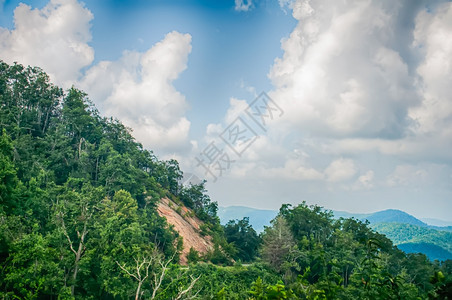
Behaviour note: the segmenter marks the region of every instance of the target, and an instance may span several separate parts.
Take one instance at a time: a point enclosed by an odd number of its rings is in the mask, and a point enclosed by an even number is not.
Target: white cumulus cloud
[[[353,160],[349,159],[340,158],[340,159],[335,160],[326,168],[325,173],[328,181],[334,182],[338,182],[348,180],[352,178],[357,172],[357,170]]]
[[[297,132],[312,135],[323,149],[330,147],[329,151],[337,155],[376,150],[385,155],[395,155],[419,159],[433,160],[438,159],[451,160],[452,136],[452,58],[452,3],[400,1],[397,5],[391,1],[337,1],[333,3],[323,0],[298,0],[290,5],[293,11],[293,17],[300,22],[287,39],[282,41],[283,56],[276,59],[269,74],[275,88],[269,95],[287,112],[278,126],[285,124],[285,128],[297,128]],[[286,130],[287,137],[294,134]]]
[[[92,13],[76,0],[52,0],[42,9],[33,9],[29,6],[21,3],[14,11],[14,29],[0,28],[0,57],[7,63],[17,62],[24,65],[40,66],[48,73],[54,82],[65,87],[70,87],[81,75],[80,70],[93,62],[94,56],[94,51],[87,43],[91,41],[90,22],[93,18]]]
[[[156,44],[150,49],[144,53],[132,52],[125,52],[119,61],[104,61],[89,69],[79,85],[90,94],[93,99],[97,99],[103,113],[117,117],[126,125],[132,128],[134,136],[148,148],[157,150],[161,153],[188,151],[191,146],[188,138],[190,123],[184,115],[188,107],[184,96],[174,88],[173,82],[187,66],[188,55],[191,51],[191,36],[174,31],[166,35],[164,39]]]
[[[280,1],[281,7],[290,9],[298,24],[288,38],[282,40],[283,55],[275,60],[268,75],[275,88],[268,94],[285,111],[281,118],[270,124],[267,129],[236,163],[241,172],[235,172],[263,178],[285,178],[298,181],[309,180],[324,181],[328,187],[348,187],[350,191],[367,190],[381,185],[387,175],[383,169],[363,157],[377,158],[384,162],[398,163],[400,158],[417,161],[451,160],[452,136],[452,45],[452,2],[440,4],[426,1],[343,1],[309,0],[287,1]],[[226,114],[226,125],[245,105],[244,101],[231,100],[229,109]],[[209,127],[210,133],[218,134],[221,130],[220,123]],[[297,141],[301,141],[295,152],[288,146]],[[302,157],[296,153],[310,154]]]
[[[393,138],[404,137],[409,122],[408,109],[419,104],[420,100],[414,89],[414,80],[398,46],[399,42],[395,36],[393,29],[396,25],[398,8],[394,5],[389,8],[380,1],[362,1],[334,2],[320,1],[298,1],[293,4],[293,16],[300,22],[288,38],[282,42],[283,57],[276,59],[269,75],[276,89],[271,95],[286,111],[285,119],[296,126],[301,126],[308,132],[329,137],[359,137],[372,138],[376,137]]]
[[[412,110],[411,115],[419,124],[418,132],[423,133],[436,133],[444,128],[452,126],[452,99],[451,95],[452,89],[451,85],[452,79],[452,3],[449,2],[439,6],[434,13],[425,11],[421,12],[416,19],[416,27],[414,33],[414,47],[419,48],[424,56],[422,63],[417,67],[417,72],[421,77],[421,85],[423,97],[423,101],[421,106]]]

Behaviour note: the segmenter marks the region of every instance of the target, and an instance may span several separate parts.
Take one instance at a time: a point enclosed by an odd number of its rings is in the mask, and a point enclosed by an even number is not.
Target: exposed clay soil
[[[203,236],[199,233],[200,229],[200,225],[204,223],[196,217],[192,217],[188,215],[194,215],[192,211],[184,206],[180,206],[181,215],[177,212],[179,205],[167,198],[162,198],[157,207],[159,215],[165,217],[168,223],[173,225],[175,230],[178,232],[183,239],[183,248],[180,260],[180,264],[187,264],[187,259],[186,257],[189,252],[190,248],[193,248],[201,254],[205,253],[213,247],[213,244],[209,236]]]

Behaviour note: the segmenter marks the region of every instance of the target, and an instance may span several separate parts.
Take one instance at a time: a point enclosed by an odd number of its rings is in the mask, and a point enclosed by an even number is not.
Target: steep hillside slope
[[[194,216],[194,212],[190,209],[182,205],[178,205],[173,201],[167,198],[164,198],[160,200],[157,208],[159,215],[166,218],[168,223],[174,226],[174,229],[179,233],[183,240],[183,248],[180,263],[185,265],[187,262],[187,255],[192,247],[201,254],[203,254],[212,249],[213,245],[210,236],[204,236],[200,234],[200,226],[204,223]]]

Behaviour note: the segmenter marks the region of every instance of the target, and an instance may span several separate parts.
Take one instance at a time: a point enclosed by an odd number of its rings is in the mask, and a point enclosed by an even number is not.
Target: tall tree
[[[14,163],[13,162],[13,148],[11,139],[6,133],[4,128],[0,137],[0,203],[0,207],[8,213],[10,213],[18,207],[18,193],[19,181]]]
[[[71,271],[70,281],[71,293],[74,296],[81,261],[85,254],[89,243],[89,236],[94,227],[95,219],[93,216],[96,210],[96,206],[100,201],[102,194],[102,188],[94,188],[89,184],[85,184],[75,179],[69,181],[63,189],[61,194],[57,199],[55,205],[55,222],[61,232],[62,238],[66,240],[67,247],[73,255],[73,259],[70,263],[69,268]],[[74,186],[81,185],[81,192],[74,191]]]
[[[271,266],[278,271],[281,271],[281,266],[286,259],[291,250],[295,246],[295,242],[287,222],[283,217],[279,215],[272,222],[270,227],[266,227],[262,236],[263,244],[262,242],[261,255],[262,259]]]
[[[230,220],[224,227],[224,232],[226,239],[228,243],[234,243],[234,244],[238,252],[232,257],[236,260],[241,260],[244,262],[250,262],[255,259],[258,254],[258,250],[260,243],[260,239],[256,232],[253,228],[249,223],[249,219],[250,218],[246,217],[241,220]]]

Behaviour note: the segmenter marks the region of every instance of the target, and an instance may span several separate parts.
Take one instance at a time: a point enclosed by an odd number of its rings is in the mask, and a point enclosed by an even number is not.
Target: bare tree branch
[[[77,251],[74,247],[74,243],[71,239],[65,224],[63,211],[60,208],[57,214],[57,218],[61,225],[62,230],[64,235],[68,241],[70,250],[75,254],[74,263],[74,267],[72,276],[73,280],[71,287],[71,292],[72,296],[74,296],[76,280],[79,269],[79,262],[86,250],[85,239],[89,231],[88,224],[92,217],[94,212],[93,210],[89,210],[88,204],[85,203],[81,205],[80,215],[83,222],[83,227],[82,232],[74,228],[78,238],[79,242]],[[91,212],[88,214],[86,213]]]
[[[60,220],[63,231],[63,233],[67,239],[68,240],[71,251],[76,255],[77,253],[73,247],[73,243],[68,234],[65,224],[64,220],[63,213],[60,211],[58,215],[59,219]]]
[[[193,289],[194,286],[201,276],[201,275],[196,278],[193,278],[191,275],[190,277],[192,280],[189,286],[184,290],[180,291],[175,300],[179,300],[180,299],[186,294]],[[199,292],[199,291],[193,296],[195,297]],[[191,299],[193,297],[191,297],[187,299]]]
[[[139,280],[139,278],[133,274],[128,271],[125,267],[125,263],[124,266],[120,265],[118,261],[115,261],[118,266],[131,277],[135,278],[138,282]]]
[[[138,281],[138,285],[136,291],[135,299],[138,300],[143,294],[144,293],[140,290],[145,280],[148,278],[149,274],[149,269],[154,259],[153,257],[147,257],[143,256],[141,260],[134,258],[136,265],[135,270],[136,268],[136,273],[134,274],[130,272],[125,268],[125,264],[123,265],[119,264],[119,262],[115,261],[121,269],[125,272],[131,277]],[[146,274],[143,278],[142,272],[142,268],[144,267]]]
[[[168,266],[170,262],[174,259],[176,252],[175,252],[170,259],[169,259],[165,262],[161,262],[163,261],[159,260],[159,263],[162,269],[159,277],[156,272],[154,275],[154,286],[152,294],[151,299],[154,299],[158,290],[159,290],[168,269],[169,269]],[[158,257],[159,254],[155,252],[156,257]],[[159,278],[157,279],[158,276]]]

